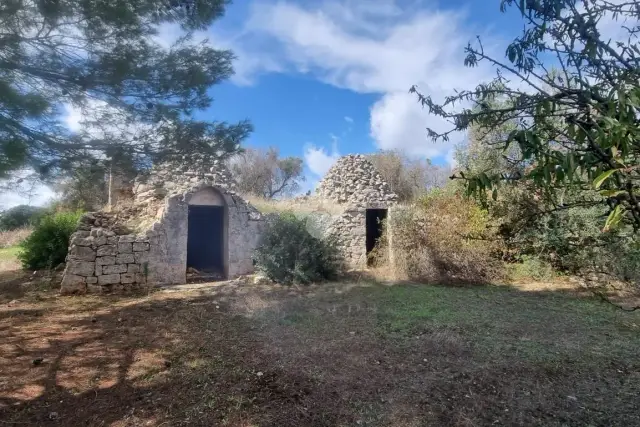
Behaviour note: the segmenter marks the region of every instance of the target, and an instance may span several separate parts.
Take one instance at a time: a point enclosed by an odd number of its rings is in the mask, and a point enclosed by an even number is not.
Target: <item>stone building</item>
[[[374,247],[377,241],[383,235],[382,222],[388,217],[389,209],[397,204],[397,197],[391,190],[371,162],[361,155],[349,155],[338,159],[319,184],[317,188],[315,197],[333,204],[333,214],[316,214],[316,224],[320,224],[322,234],[334,236],[342,253],[346,265],[353,269],[361,269],[367,267],[368,255]]]
[[[154,166],[148,173],[137,178],[132,189],[133,197],[130,206],[118,206],[110,211],[85,214],[71,240],[61,288],[63,293],[86,292],[105,292],[152,285],[185,283],[190,268],[210,279],[230,279],[254,272],[252,257],[266,223],[263,215],[234,192],[234,180],[222,162],[204,157],[190,156]],[[363,155],[349,155],[339,159],[324,177],[312,199],[332,206],[331,213],[322,210],[309,214],[310,228],[323,237],[334,236],[347,267],[354,269],[366,268],[369,253],[383,233],[381,225],[398,199],[371,163]]]
[[[148,284],[180,284],[186,282],[188,267],[209,277],[232,278],[253,272],[252,255],[264,225],[264,218],[259,212],[235,193],[233,180],[221,161],[201,157],[191,156],[156,166],[147,174],[137,178],[133,188],[134,200],[132,206],[115,208],[112,212],[91,213],[84,215],[77,230],[72,236],[61,288],[63,293],[84,292],[102,292],[130,288]]]

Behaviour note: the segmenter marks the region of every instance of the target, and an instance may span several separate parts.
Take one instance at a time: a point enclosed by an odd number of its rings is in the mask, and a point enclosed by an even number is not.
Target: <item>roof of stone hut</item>
[[[397,201],[397,197],[370,161],[360,154],[341,157],[329,170],[316,189],[316,194],[323,199],[335,201],[341,203],[384,202],[391,203]]]
[[[162,197],[169,194],[184,192],[195,185],[203,183],[217,187],[226,191],[235,191],[236,183],[224,162],[216,157],[199,154],[194,154],[166,161],[153,166],[150,172],[137,178],[134,191],[137,202],[141,202],[154,198]]]

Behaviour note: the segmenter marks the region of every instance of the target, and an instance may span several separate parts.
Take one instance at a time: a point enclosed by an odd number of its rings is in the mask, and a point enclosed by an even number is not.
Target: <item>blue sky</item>
[[[414,97],[407,93],[413,83],[439,100],[456,89],[470,88],[493,77],[493,70],[487,67],[467,68],[463,66],[464,46],[480,34],[486,48],[503,57],[506,44],[521,30],[522,22],[515,10],[503,15],[499,10],[500,0],[455,0],[439,2],[428,0],[297,0],[237,0],[227,8],[227,14],[206,31],[195,35],[196,40],[207,38],[212,45],[232,49],[238,58],[235,64],[236,73],[232,79],[211,89],[214,102],[211,108],[198,114],[202,118],[231,121],[249,118],[256,130],[246,142],[247,147],[278,147],[282,155],[300,156],[305,159],[306,189],[313,187],[338,156],[353,153],[367,153],[382,149],[399,149],[418,157],[427,157],[440,164],[452,163],[453,146],[464,141],[464,135],[456,135],[451,142],[436,144],[426,139],[426,126],[445,131],[446,124],[421,110]],[[158,37],[158,43],[168,46],[181,34],[177,27],[163,26]],[[51,190],[42,187],[31,203],[40,204],[52,196]],[[3,206],[7,207],[25,201],[15,194],[3,196]],[[70,126],[77,126],[77,118],[71,115],[66,119]]]
[[[436,144],[426,139],[426,126],[444,129],[445,124],[421,110],[415,98],[407,93],[410,86],[416,84],[437,98],[451,93],[454,88],[468,88],[492,77],[492,70],[485,67],[471,69],[463,67],[464,47],[479,34],[487,47],[502,56],[506,43],[521,29],[522,21],[516,12],[500,13],[499,0],[409,1],[378,0],[374,1],[237,1],[228,8],[226,16],[215,24],[206,35],[212,43],[232,49],[238,57],[234,79],[212,89],[215,105],[201,116],[232,121],[248,118],[255,124],[255,131],[245,145],[261,147],[277,146],[283,154],[304,157],[308,180],[306,187],[312,187],[338,156],[351,153],[367,153],[382,149],[400,149],[412,155],[431,158],[435,163],[446,164],[452,162],[452,147],[464,140],[464,135],[457,135],[449,144]],[[167,26],[160,34],[166,42],[176,37],[178,31]]]

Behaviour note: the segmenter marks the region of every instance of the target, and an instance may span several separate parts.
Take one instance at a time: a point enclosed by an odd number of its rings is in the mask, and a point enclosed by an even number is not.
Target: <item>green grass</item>
[[[379,339],[394,342],[396,346],[416,338],[438,335],[452,335],[470,348],[475,357],[481,359],[490,358],[515,359],[530,362],[552,362],[569,361],[592,364],[608,358],[629,357],[640,352],[640,312],[628,313],[593,298],[579,297],[561,292],[526,292],[503,286],[454,287],[422,285],[378,286],[354,291],[349,297],[340,296],[341,301],[325,301],[331,309],[310,311],[308,306],[294,307],[278,323],[313,333],[320,327],[328,331],[340,327],[356,329],[363,321]]]
[[[562,359],[572,359],[579,360],[598,359],[604,356],[624,356],[640,351],[640,315],[630,314],[591,298],[578,298],[564,294],[524,292],[502,287],[457,288],[431,286],[416,286],[412,287],[392,287],[377,291],[372,295],[378,302],[380,309],[377,316],[379,330],[383,336],[410,336],[435,330],[453,331],[467,339],[482,356],[516,357],[530,360],[547,361]]]
[[[13,246],[5,248],[0,248],[0,260],[8,260],[15,259],[20,249],[19,246]]]

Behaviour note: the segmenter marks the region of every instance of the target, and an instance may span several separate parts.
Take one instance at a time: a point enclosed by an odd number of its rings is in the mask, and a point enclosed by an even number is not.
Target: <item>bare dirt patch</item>
[[[146,295],[59,297],[52,291],[25,295],[18,301],[0,307],[0,420],[9,425],[171,426],[353,426],[606,425],[640,425],[637,397],[640,392],[640,314],[623,312],[596,300],[547,291],[526,291],[494,287],[452,287],[417,285],[388,286],[359,283],[294,288],[221,285],[181,292],[158,292]]]

